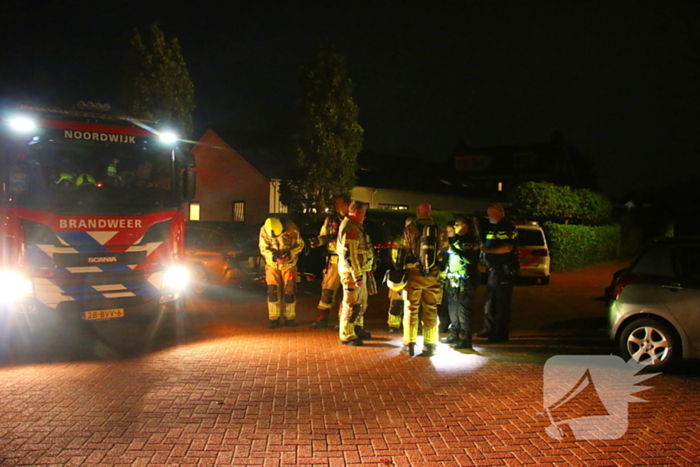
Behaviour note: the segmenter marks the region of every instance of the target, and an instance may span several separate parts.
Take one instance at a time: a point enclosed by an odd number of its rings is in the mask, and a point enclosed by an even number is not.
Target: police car
[[[545,285],[549,284],[550,280],[550,269],[551,259],[548,244],[543,230],[537,222],[525,221],[512,221],[518,230],[518,254],[520,266],[518,276],[523,278],[534,279],[539,283]],[[482,255],[479,266],[479,270],[484,276],[488,272]],[[482,282],[485,282],[485,277],[482,276]]]
[[[547,242],[543,229],[539,226],[537,222],[516,222],[514,223],[518,231],[518,252],[520,267],[518,275],[522,277],[537,279],[538,282],[544,285],[549,284],[550,278],[550,269],[551,259]]]

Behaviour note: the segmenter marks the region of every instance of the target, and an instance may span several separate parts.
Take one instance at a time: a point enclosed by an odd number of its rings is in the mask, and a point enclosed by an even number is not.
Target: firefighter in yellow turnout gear
[[[444,253],[449,247],[445,229],[436,225],[432,218],[430,203],[421,203],[416,210],[417,217],[416,221],[405,227],[400,246],[406,251],[407,284],[405,288],[405,295],[408,305],[405,309],[403,323],[403,353],[414,356],[419,324],[419,311],[422,307],[422,318],[424,345],[422,356],[433,356],[436,350],[439,336],[438,329],[438,306],[441,302],[443,293],[444,267],[441,261]]]
[[[348,216],[343,220],[339,230],[337,242],[337,251],[339,258],[338,269],[343,289],[343,299],[341,309],[339,335],[342,344],[357,346],[363,345],[363,339],[368,339],[372,336],[363,329],[363,318],[367,305],[368,294],[367,289],[367,274],[372,272],[374,261],[374,252],[372,244],[362,225],[366,215],[367,204],[360,202],[354,201],[350,204]]]
[[[269,326],[272,330],[280,325],[279,316],[284,313],[286,326],[295,326],[296,310],[295,312],[296,293],[297,261],[299,253],[303,250],[304,242],[296,225],[290,220],[284,221],[275,217],[271,217],[266,220],[260,231],[259,240],[260,251],[266,262],[266,274]]]
[[[402,236],[397,236],[394,240],[391,252],[392,267],[386,272],[385,281],[388,287],[389,307],[387,325],[388,323],[388,332],[394,334],[400,332],[403,318],[406,298],[404,289],[406,281],[405,269],[405,262],[406,250],[400,246],[402,242]],[[405,228],[416,220],[414,217],[408,217],[405,221]]]
[[[316,320],[310,325],[314,328],[320,329],[328,327],[328,322],[331,309],[335,301],[336,294],[340,286],[340,277],[338,271],[337,238],[340,225],[347,215],[350,202],[349,196],[336,196],[334,204],[335,214],[326,218],[320,232],[319,237],[310,239],[310,245],[312,248],[325,245],[327,249],[326,256],[326,266],[321,287],[321,298],[318,305],[318,314]]]

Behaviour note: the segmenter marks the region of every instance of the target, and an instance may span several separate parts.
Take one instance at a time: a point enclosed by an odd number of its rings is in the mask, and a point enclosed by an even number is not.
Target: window
[[[489,164],[489,160],[488,156],[482,155],[477,156],[461,156],[455,157],[455,169],[458,171],[473,171],[482,170],[488,168]]]
[[[245,219],[245,201],[237,200],[238,201],[233,201],[232,206],[232,220],[235,222],[243,222]]]
[[[636,263],[632,268],[632,272],[636,274],[665,277],[674,277],[674,269],[670,249],[664,246],[656,246],[648,249],[643,255],[639,257]]]
[[[192,221],[199,221],[200,219],[200,203],[196,201],[192,201],[191,203],[190,201],[189,214],[189,220]]]
[[[519,245],[526,246],[545,246],[544,238],[542,232],[538,230],[528,229],[518,229],[518,241]]]
[[[390,204],[383,204],[381,203],[378,205],[380,209],[399,210],[408,210],[408,205]]]

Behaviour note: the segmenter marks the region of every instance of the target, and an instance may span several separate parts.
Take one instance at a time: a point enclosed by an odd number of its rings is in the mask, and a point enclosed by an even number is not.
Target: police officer
[[[343,300],[341,305],[339,335],[342,344],[354,346],[363,346],[363,339],[368,339],[372,336],[363,329],[364,315],[367,305],[368,294],[367,289],[367,275],[373,270],[374,252],[372,244],[362,225],[366,216],[367,204],[362,202],[354,201],[350,204],[348,214],[341,224],[337,238],[338,270],[343,290]]]
[[[298,257],[304,246],[303,240],[296,225],[290,220],[285,221],[276,217],[270,217],[265,222],[260,231],[259,240],[260,251],[266,262],[266,275],[269,328],[273,329],[278,327],[280,315],[284,314],[286,326],[295,326],[295,297],[297,270],[296,266]]]
[[[480,248],[485,255],[485,261],[489,272],[487,285],[486,302],[484,308],[484,329],[476,337],[487,338],[489,343],[507,342],[509,338],[511,314],[511,305],[513,284],[519,267],[517,241],[517,229],[510,220],[506,218],[503,206],[498,203],[493,203],[487,208],[487,213],[491,226],[486,236],[485,244]]]
[[[421,203],[416,210],[417,217],[416,221],[405,227],[400,246],[406,250],[407,285],[405,290],[408,303],[404,313],[403,328],[403,340],[404,346],[401,352],[414,356],[419,324],[419,308],[423,311],[422,322],[424,343],[423,356],[433,356],[436,350],[438,341],[438,320],[437,309],[442,300],[444,272],[441,259],[448,246],[445,229],[436,225],[432,218],[432,209],[430,203]]]
[[[328,322],[330,311],[335,300],[336,294],[340,286],[340,278],[338,274],[338,256],[336,252],[338,231],[341,223],[347,215],[350,203],[350,199],[347,195],[336,196],[334,203],[335,214],[326,218],[323,224],[318,237],[310,239],[310,246],[313,248],[320,246],[326,245],[327,249],[326,256],[326,265],[321,286],[321,297],[318,307],[318,315],[311,327],[319,329],[328,327]]]
[[[481,251],[480,250],[481,243],[474,222],[469,220],[462,216],[456,216],[454,223],[454,234],[450,239],[450,247],[447,253],[447,263],[445,287],[450,321],[449,329],[450,335],[440,341],[450,344],[455,344],[454,349],[472,349],[472,325],[473,321],[472,300],[479,278],[478,264]]]

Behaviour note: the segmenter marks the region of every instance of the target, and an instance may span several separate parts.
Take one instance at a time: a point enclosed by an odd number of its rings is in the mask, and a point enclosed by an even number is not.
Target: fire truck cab
[[[21,107],[2,112],[0,128],[0,318],[19,313],[50,313],[74,320],[123,320],[182,308],[182,293],[187,281],[184,253],[185,203],[192,199],[195,188],[194,157],[181,147],[179,140],[153,123],[100,112]]]

